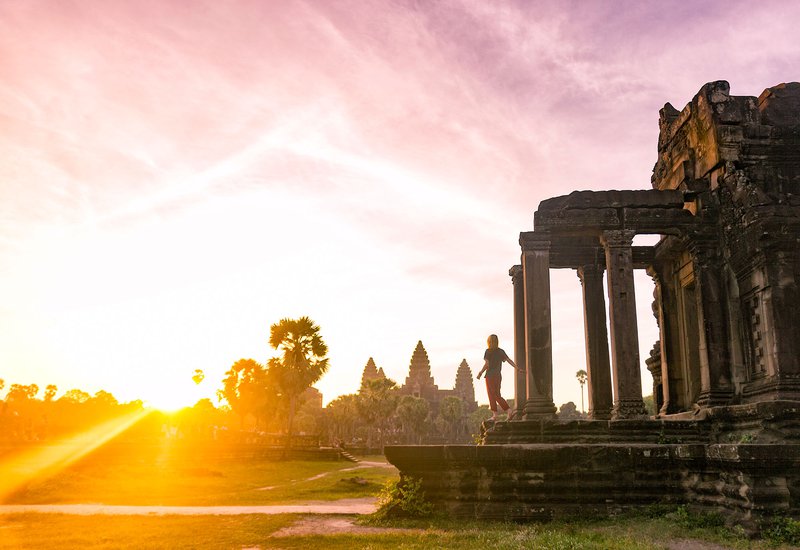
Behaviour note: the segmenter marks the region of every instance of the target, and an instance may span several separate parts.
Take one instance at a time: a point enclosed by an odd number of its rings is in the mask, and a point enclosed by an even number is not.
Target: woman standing
[[[485,361],[482,369],[477,375],[478,380],[485,371],[485,379],[490,408],[492,412],[492,420],[496,422],[497,416],[497,408],[498,404],[508,416],[508,420],[513,419],[513,412],[509,412],[510,407],[507,402],[501,395],[501,369],[503,361],[507,362],[513,367],[518,370],[524,370],[516,365],[507,355],[503,349],[499,348],[498,338],[495,334],[488,336],[487,343],[488,348],[485,352],[484,357]]]

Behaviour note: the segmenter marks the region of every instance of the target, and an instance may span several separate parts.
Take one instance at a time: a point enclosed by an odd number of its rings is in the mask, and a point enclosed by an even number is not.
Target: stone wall
[[[754,527],[759,515],[800,513],[800,445],[767,445],[734,443],[709,445],[698,443],[676,444],[578,444],[573,443],[465,446],[387,447],[385,456],[407,476],[422,479],[425,494],[439,510],[452,516],[513,521],[524,520],[546,520],[570,516],[608,515],[653,504],[690,504],[698,508],[723,514],[728,521]]]

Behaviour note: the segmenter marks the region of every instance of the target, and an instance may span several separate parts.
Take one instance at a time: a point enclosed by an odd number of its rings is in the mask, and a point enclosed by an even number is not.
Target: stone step
[[[351,462],[357,463],[361,462],[357,458],[348,452],[344,450],[340,450],[339,453],[342,458]]]

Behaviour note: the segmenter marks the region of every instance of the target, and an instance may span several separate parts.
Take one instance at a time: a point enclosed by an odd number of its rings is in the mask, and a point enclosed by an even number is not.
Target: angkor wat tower
[[[454,396],[460,398],[464,403],[464,412],[470,412],[477,409],[471,369],[464,358],[456,372],[454,389],[439,389],[431,373],[430,360],[422,342],[418,341],[411,358],[409,366],[409,372],[404,383],[399,389],[400,395],[409,395],[424,399],[428,402],[432,411],[437,413],[440,401],[448,396]],[[382,368],[378,369],[371,356],[363,369],[361,387],[363,388],[367,380],[386,377]]]
[[[431,374],[430,362],[426,351],[421,341],[418,342],[410,360],[408,376],[399,391],[404,395],[411,395],[425,399],[429,402],[431,409],[434,413],[438,411],[441,400],[448,396],[457,396],[464,402],[464,412],[471,412],[477,408],[472,380],[472,372],[464,359],[456,372],[455,389],[439,389]]]
[[[453,392],[454,395],[462,400],[470,410],[474,410],[477,406],[473,381],[473,374],[465,358],[460,364],[457,371],[455,385]]]
[[[385,374],[382,368],[378,369],[372,357],[370,357],[367,363],[364,368],[361,380],[360,389],[363,389],[369,381],[386,378]]]
[[[426,351],[421,341],[418,342],[412,355],[409,367],[409,373],[400,391],[402,394],[406,394],[425,399],[432,403],[438,403],[439,399],[439,390],[431,374],[430,362]]]

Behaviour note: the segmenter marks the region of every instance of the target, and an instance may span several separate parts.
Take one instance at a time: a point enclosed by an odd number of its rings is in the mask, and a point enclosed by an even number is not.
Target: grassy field
[[[717,550],[721,548],[760,550],[797,547],[773,545],[763,541],[751,541],[731,531],[709,528],[686,528],[666,518],[619,518],[605,521],[521,525],[440,519],[389,524],[377,532],[355,532],[344,533],[326,532],[324,522],[330,518],[314,516],[324,527],[317,532],[282,535],[280,531],[295,524],[300,518],[292,515],[194,516],[135,517],[129,516],[69,516],[54,514],[14,514],[0,517],[0,549],[35,548],[114,548],[125,549],[244,548],[349,550],[354,549],[415,549],[450,548],[462,550],[512,549],[535,548],[548,549],[645,550],[675,548],[686,550]]]
[[[361,548],[455,548],[462,550],[497,548],[594,549],[622,549],[626,550],[678,548],[692,550],[792,548],[763,541],[750,541],[739,531],[725,528],[718,522],[701,521],[689,515],[662,510],[654,513],[608,519],[523,525],[455,520],[439,517],[421,520],[380,521],[374,518],[281,515],[113,516],[84,516],[36,513],[0,514],[0,549],[35,548],[286,548],[323,548],[327,550]],[[116,453],[112,450],[94,454],[47,478],[33,480],[7,498],[5,503],[34,504],[95,503],[137,505],[261,505],[375,496],[384,481],[397,479],[396,469],[383,467],[352,469],[354,464],[342,461],[272,461],[205,457],[189,453],[154,453],[151,449],[138,456],[128,453]]]
[[[329,500],[374,496],[386,480],[398,478],[394,468],[377,467],[353,469],[355,464],[345,461],[267,461],[251,459],[238,460],[202,457],[188,457],[183,453],[154,457],[149,453],[139,456],[123,455],[105,452],[87,458],[52,476],[31,481],[5,499],[5,504],[51,504],[94,503],[126,505],[183,505],[187,506],[291,504],[309,500]],[[385,463],[383,456],[374,459]]]

